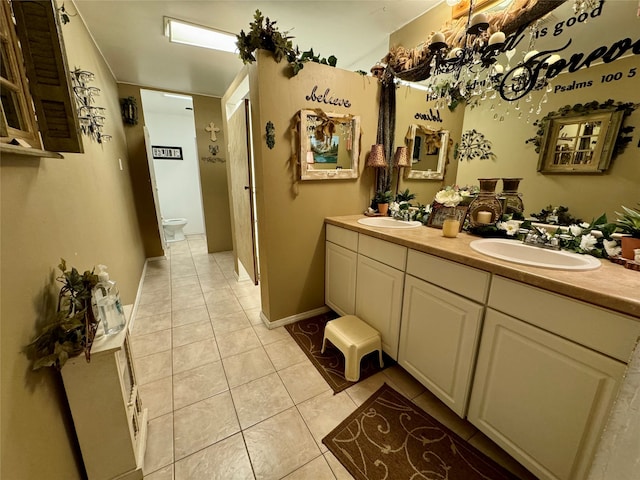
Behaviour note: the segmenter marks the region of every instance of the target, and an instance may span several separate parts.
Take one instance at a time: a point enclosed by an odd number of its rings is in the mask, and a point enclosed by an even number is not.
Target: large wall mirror
[[[360,117],[346,114],[327,113],[319,110],[300,110],[300,180],[343,179],[357,178],[360,137]]]
[[[405,139],[411,159],[411,167],[405,170],[405,178],[431,180],[443,180],[449,145],[449,132],[445,130],[436,130],[424,125],[415,124],[411,124],[406,135]]]
[[[546,125],[539,159],[538,170],[544,173],[597,173],[606,171],[609,166],[613,153],[618,132],[622,122],[623,111],[608,110],[590,114],[551,117]]]

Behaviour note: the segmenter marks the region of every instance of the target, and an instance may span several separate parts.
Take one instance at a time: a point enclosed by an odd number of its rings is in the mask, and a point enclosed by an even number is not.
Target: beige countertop
[[[505,261],[486,256],[475,251],[468,244],[479,237],[460,232],[457,238],[446,238],[442,236],[441,230],[428,227],[421,227],[409,229],[396,229],[366,226],[357,222],[363,215],[327,217],[324,222],[404,246],[422,252],[431,254],[499,275],[556,293],[636,317],[640,322],[640,271],[631,270],[607,260],[601,260],[601,267],[595,270],[575,272],[526,266]]]

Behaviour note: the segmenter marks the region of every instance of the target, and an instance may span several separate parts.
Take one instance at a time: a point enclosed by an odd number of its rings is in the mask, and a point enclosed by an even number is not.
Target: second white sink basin
[[[550,250],[538,247],[527,245],[514,240],[500,239],[481,239],[470,242],[470,247],[479,253],[503,260],[521,264],[544,268],[576,271],[597,269],[601,266],[601,262],[596,258],[589,255],[585,255],[559,250]]]
[[[367,217],[358,220],[358,223],[369,226],[400,229],[413,228],[417,227],[422,226],[422,223],[418,221],[407,221],[397,220],[390,217]]]

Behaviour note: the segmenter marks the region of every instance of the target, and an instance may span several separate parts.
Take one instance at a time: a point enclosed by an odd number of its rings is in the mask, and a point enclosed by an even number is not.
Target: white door
[[[162,223],[162,218],[160,210],[159,196],[157,186],[155,174],[154,162],[151,147],[150,137],[148,129],[145,125],[144,128],[144,136],[145,148],[147,155],[152,190],[160,238],[161,240],[163,251],[166,251],[167,247],[164,235],[164,231]]]

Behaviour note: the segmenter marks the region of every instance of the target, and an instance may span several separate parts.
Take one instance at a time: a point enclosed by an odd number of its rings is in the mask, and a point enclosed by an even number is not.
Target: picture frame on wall
[[[449,215],[452,209],[455,211],[456,218],[460,221],[460,232],[462,230],[468,210],[468,206],[447,207],[444,205],[434,201],[431,207],[432,209],[427,222],[426,226],[436,228],[442,229],[445,218]]]

